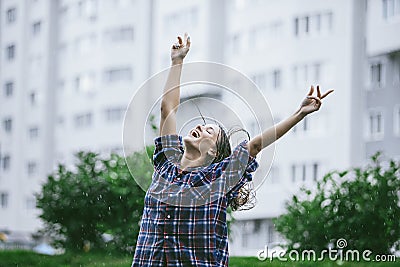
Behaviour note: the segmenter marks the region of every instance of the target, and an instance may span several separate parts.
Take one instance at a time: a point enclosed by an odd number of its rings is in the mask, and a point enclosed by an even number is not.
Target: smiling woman
[[[321,99],[328,95],[333,89],[322,95],[317,85],[317,95],[313,97],[314,87],[312,87],[298,110],[290,117],[273,127],[266,130],[249,141],[244,140],[232,150],[229,140],[229,136],[221,125],[204,123],[192,129],[183,137],[177,134],[176,115],[180,100],[180,83],[183,61],[189,51],[191,44],[189,36],[185,34],[184,38],[178,37],[178,42],[171,47],[171,65],[162,98],[161,107],[160,136],[155,139],[155,149],[153,157],[154,171],[151,184],[146,193],[144,211],[132,266],[228,266],[227,208],[231,206],[234,210],[247,207],[252,192],[246,187],[252,180],[252,173],[259,167],[255,157],[259,152],[282,136],[307,115],[319,109],[321,105]]]

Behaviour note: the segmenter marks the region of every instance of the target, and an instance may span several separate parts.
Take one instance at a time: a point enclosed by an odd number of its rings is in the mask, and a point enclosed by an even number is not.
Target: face
[[[198,125],[194,128],[189,131],[188,135],[183,138],[185,145],[186,149],[187,149],[199,152],[202,155],[208,154],[211,156],[215,156],[216,150],[216,143],[219,135],[220,129],[218,125],[214,124],[208,124],[204,125]]]

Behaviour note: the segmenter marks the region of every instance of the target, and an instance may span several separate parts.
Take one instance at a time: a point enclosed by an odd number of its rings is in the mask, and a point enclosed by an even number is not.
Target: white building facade
[[[0,42],[1,46],[0,73],[1,92],[0,97],[0,231],[7,230],[31,233],[39,229],[41,225],[37,217],[34,194],[58,162],[72,164],[73,154],[79,150],[93,150],[106,153],[122,151],[123,118],[131,97],[146,79],[168,67],[170,63],[169,50],[177,35],[189,31],[193,44],[186,62],[207,61],[223,63],[244,73],[258,86],[271,108],[276,123],[295,112],[312,84],[320,84],[324,92],[332,87],[336,91],[329,96],[320,111],[307,117],[277,143],[274,155],[263,158],[255,177],[258,205],[250,211],[236,212],[230,249],[232,255],[255,255],[265,245],[274,246],[283,240],[275,230],[272,220],[284,212],[284,202],[303,185],[311,186],[328,171],[362,165],[375,150],[382,150],[392,157],[399,157],[400,117],[399,89],[400,75],[399,51],[400,43],[398,36],[400,0],[302,0],[265,1],[255,0],[216,1],[210,0],[203,1],[123,0],[103,1],[97,0],[2,0],[0,4]],[[233,123],[236,118],[228,118],[224,108],[236,105],[222,89],[208,84],[199,84],[182,88],[183,102],[187,100],[195,102],[206,117],[217,117]],[[197,109],[189,103],[180,109],[179,128],[190,118],[198,116]],[[249,119],[243,126],[250,131],[251,136],[258,134],[257,124]],[[160,95],[163,88],[157,88],[146,93],[149,100]],[[225,107],[210,106],[214,100],[225,102]],[[139,149],[144,140],[134,140]],[[196,120],[184,126],[189,128],[200,120]],[[252,93],[244,90],[242,94],[248,96]],[[268,178],[260,185],[268,171]]]

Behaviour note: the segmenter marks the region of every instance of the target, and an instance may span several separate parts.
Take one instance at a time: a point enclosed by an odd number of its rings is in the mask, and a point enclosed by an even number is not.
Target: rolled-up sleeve
[[[155,170],[159,172],[163,171],[163,169],[170,168],[177,165],[183,153],[182,137],[178,135],[167,135],[163,136],[160,136],[154,139],[155,145],[155,149],[153,155],[153,162]]]

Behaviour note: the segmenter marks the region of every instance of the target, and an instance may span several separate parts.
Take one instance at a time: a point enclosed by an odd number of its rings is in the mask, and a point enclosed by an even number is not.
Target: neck
[[[187,150],[185,150],[181,159],[180,166],[182,170],[185,170],[187,168],[200,167],[204,166],[205,160],[204,156],[203,158],[199,153],[194,154],[192,153],[188,153]]]

